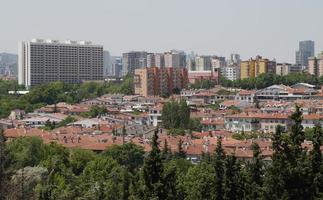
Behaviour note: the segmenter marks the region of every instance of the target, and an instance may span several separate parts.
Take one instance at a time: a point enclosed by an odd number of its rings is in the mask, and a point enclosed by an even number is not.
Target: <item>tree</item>
[[[222,137],[218,137],[217,140],[217,144],[214,155],[214,160],[215,178],[215,199],[218,200],[222,200],[223,198],[223,194],[224,190],[223,186],[224,176],[224,165],[225,155],[224,151],[222,147]]]
[[[224,200],[233,200],[242,199],[241,183],[240,170],[240,165],[237,161],[235,156],[233,155],[227,155],[225,161],[224,181]]]
[[[247,183],[248,187],[246,191],[247,192],[246,199],[254,200],[259,199],[261,198],[262,194],[263,176],[264,175],[263,170],[263,164],[261,158],[261,151],[259,146],[256,142],[252,144],[253,154],[253,158],[251,162],[247,166]]]
[[[144,153],[145,153],[143,148],[133,143],[127,143],[123,145],[115,145],[111,147],[102,153],[103,158],[104,157],[110,157],[117,161],[120,165],[124,166],[127,170],[131,172],[135,172],[138,168],[142,166],[143,164]]]
[[[143,171],[144,193],[144,198],[147,199],[164,199],[167,191],[163,191],[163,182],[162,177],[163,169],[162,158],[161,158],[158,140],[158,130],[156,130],[153,136],[151,145],[152,149],[147,157],[145,158],[143,167]]]
[[[7,153],[8,153],[6,149],[6,139],[2,129],[0,129],[0,200],[1,200],[5,199],[5,195],[4,197],[6,186],[7,177],[6,168],[8,166],[6,166],[8,162],[8,158]]]
[[[212,165],[205,162],[201,162],[203,163],[198,164],[193,167],[190,168],[187,173],[184,180],[184,186],[186,195],[185,199],[190,200],[195,200],[197,199],[202,200],[206,200],[213,199],[214,197],[213,189],[214,187],[214,169]]]
[[[313,192],[313,196],[318,199],[323,197],[323,170],[322,153],[320,149],[322,142],[323,133],[322,128],[318,125],[317,124],[314,128],[313,141],[313,149],[310,154],[311,168],[311,170],[313,178],[312,184]]]

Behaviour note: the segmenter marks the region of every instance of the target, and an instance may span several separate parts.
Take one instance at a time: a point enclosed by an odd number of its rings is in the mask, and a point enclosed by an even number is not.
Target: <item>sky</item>
[[[162,52],[173,49],[183,50],[188,53],[192,51],[200,55],[215,55],[228,57],[232,53],[239,53],[244,60],[259,55],[271,59],[275,59],[279,62],[295,62],[295,52],[298,48],[298,41],[303,40],[314,40],[316,53],[323,51],[323,0],[318,0],[0,0],[0,52],[17,53],[18,41],[27,41],[33,38],[68,40],[89,40],[101,45],[113,55],[120,55],[124,52],[135,50],[145,50],[151,52]]]

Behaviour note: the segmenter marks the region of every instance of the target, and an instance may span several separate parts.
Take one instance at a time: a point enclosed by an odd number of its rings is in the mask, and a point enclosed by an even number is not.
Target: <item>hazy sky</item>
[[[0,0],[0,17],[1,21],[0,36],[0,51],[16,53],[18,41],[38,38],[88,40],[104,45],[105,49],[110,51],[112,55],[119,55],[123,52],[134,50],[145,50],[153,52],[161,52],[172,49],[179,49],[188,52],[193,51],[199,54],[211,54],[227,56],[231,53],[240,53],[243,59],[253,57],[258,54],[270,58],[276,58],[278,62],[286,61],[294,63],[295,51],[298,47],[298,41],[310,39],[315,41],[316,53],[323,51],[323,0],[177,0]]]

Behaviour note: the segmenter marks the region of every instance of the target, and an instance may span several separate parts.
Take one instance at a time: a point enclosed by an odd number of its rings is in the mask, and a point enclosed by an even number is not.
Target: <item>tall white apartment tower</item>
[[[55,81],[62,81],[66,83],[81,83],[82,81],[97,80],[103,80],[103,45],[95,45],[88,41],[73,41],[69,40],[64,42],[60,42],[57,40],[50,40],[34,39],[27,42],[20,42],[18,49],[18,83],[24,85],[28,88],[40,84]]]

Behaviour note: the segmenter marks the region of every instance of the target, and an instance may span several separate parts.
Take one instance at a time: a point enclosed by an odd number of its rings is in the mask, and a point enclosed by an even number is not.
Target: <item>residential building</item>
[[[161,68],[165,67],[164,54],[162,53],[148,53],[147,56],[147,66],[145,67],[156,67]]]
[[[152,53],[148,53],[147,56],[147,66],[145,66],[149,68],[150,67],[155,67],[156,66],[155,59],[155,55]]]
[[[135,94],[141,95],[146,97],[153,95],[167,95],[173,94],[174,90],[181,89],[186,87],[188,83],[188,76],[186,68],[162,68],[152,67],[150,68],[136,69],[135,72],[134,83],[135,81]]]
[[[321,54],[317,57],[312,57],[308,58],[308,73],[316,76],[317,77],[323,76],[323,52],[321,52]]]
[[[298,64],[295,64],[291,65],[290,69],[290,73],[298,73],[306,71],[307,67],[308,66],[303,66]]]
[[[312,97],[310,96],[317,94],[316,90],[312,88],[304,88],[306,87],[299,88],[297,85],[295,88],[283,85],[273,85],[266,88],[257,91],[256,96],[257,100],[262,101],[266,101],[273,100],[277,101],[281,100],[288,101],[293,101],[299,99],[308,99]]]
[[[256,59],[252,59],[252,58],[246,61],[242,61],[241,63],[240,72],[240,77],[241,79],[257,77],[259,75],[265,73],[272,73],[275,71],[275,67],[276,65],[275,61],[271,61],[267,59],[262,58],[261,56],[257,56]]]
[[[304,41],[300,41],[299,44],[299,49],[300,50],[296,51],[296,63],[297,65],[306,66],[308,65],[308,59],[309,57],[313,57],[315,53],[314,41],[308,40]]]
[[[19,84],[23,84],[28,88],[40,84],[55,81],[62,81],[68,83],[79,83],[83,81],[94,80],[103,80],[103,45],[95,45],[88,41],[73,41],[69,40],[64,42],[60,42],[57,40],[50,40],[34,39],[27,42],[21,42],[19,45],[18,52],[19,56],[18,79]]]
[[[292,65],[288,63],[278,63],[277,62],[275,71],[277,75],[284,76],[289,74],[290,73],[290,69]]]
[[[186,66],[186,55],[183,51],[171,50],[170,52],[166,52],[164,53],[164,57],[165,67],[170,68],[185,68]]]
[[[224,77],[229,80],[237,80],[239,77],[239,70],[238,66],[225,66],[227,67],[222,67],[221,70],[221,75],[219,76]]]
[[[123,54],[123,75],[130,74],[134,74],[135,70],[135,69],[139,69],[143,68],[147,66],[147,52],[143,51],[130,51],[132,52],[124,53]]]

